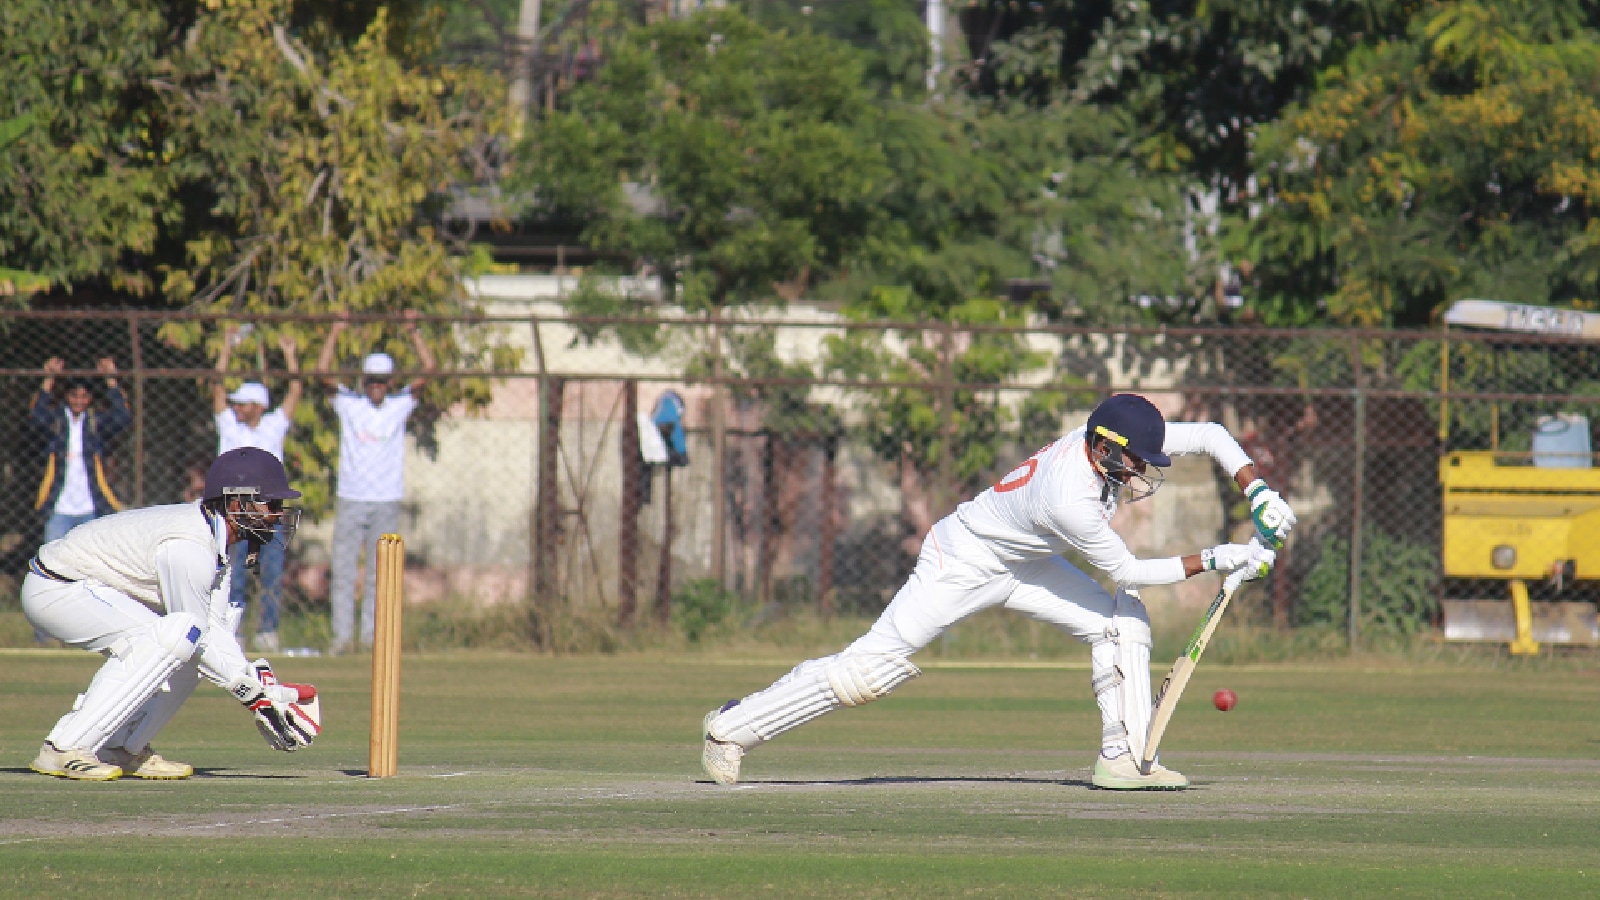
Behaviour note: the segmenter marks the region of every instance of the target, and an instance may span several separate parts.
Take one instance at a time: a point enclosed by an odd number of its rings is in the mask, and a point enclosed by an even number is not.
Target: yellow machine
[[[1454,451],[1439,462],[1443,500],[1443,569],[1446,577],[1508,580],[1515,634],[1510,647],[1514,654],[1538,653],[1533,611],[1526,584],[1530,580],[1600,580],[1600,468],[1539,468],[1531,465],[1530,454],[1509,454],[1492,451]],[[1593,604],[1555,604],[1540,619],[1546,640],[1576,643],[1596,642],[1595,613]],[[1446,601],[1446,638],[1469,640],[1499,639],[1505,627],[1493,609],[1470,606],[1481,601]]]
[[[1449,578],[1506,580],[1512,603],[1508,611],[1503,601],[1448,599],[1444,600],[1446,640],[1508,640],[1512,654],[1537,654],[1541,639],[1554,643],[1600,644],[1595,603],[1530,603],[1527,582],[1549,580],[1559,589],[1577,580],[1600,581],[1600,472],[1588,452],[1587,419],[1582,421],[1581,453],[1504,452],[1497,449],[1448,452],[1439,462],[1443,503],[1443,574]],[[1448,325],[1600,338],[1600,315],[1467,299],[1454,305],[1445,317]],[[1449,439],[1448,401],[1441,403],[1440,440]],[[1449,391],[1448,350],[1441,371],[1441,391]],[[1498,415],[1492,415],[1492,447],[1499,447]]]

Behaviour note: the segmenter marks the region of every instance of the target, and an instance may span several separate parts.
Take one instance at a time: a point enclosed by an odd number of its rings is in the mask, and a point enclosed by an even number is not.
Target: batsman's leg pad
[[[1103,717],[1103,749],[1120,751],[1125,745],[1137,760],[1142,753],[1152,713],[1152,700],[1149,667],[1151,634],[1148,622],[1140,617],[1115,615],[1102,635],[1091,644],[1091,667],[1092,685]]]
[[[185,613],[170,613],[151,625],[134,630],[110,649],[110,657],[97,673],[70,713],[60,719],[46,740],[59,748],[98,751],[140,711],[170,677],[194,655],[204,632],[198,618]]]
[[[920,670],[904,658],[883,654],[840,654],[823,669],[830,687],[841,706],[852,707],[865,704],[886,696],[902,683],[920,675]]]
[[[736,743],[748,750],[837,708],[862,705],[886,696],[901,684],[921,674],[919,669],[904,658],[888,654],[866,654],[846,652],[801,664],[770,687],[747,697],[720,713],[708,724],[708,736],[715,740]]]

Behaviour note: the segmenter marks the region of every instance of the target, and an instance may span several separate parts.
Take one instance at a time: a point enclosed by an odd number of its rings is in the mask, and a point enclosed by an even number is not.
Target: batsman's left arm
[[[1167,428],[1164,450],[1170,455],[1205,453],[1211,456],[1225,472],[1229,473],[1250,502],[1251,516],[1261,541],[1274,549],[1279,549],[1298,520],[1287,502],[1258,475],[1251,459],[1224,426],[1214,423],[1170,423]]]

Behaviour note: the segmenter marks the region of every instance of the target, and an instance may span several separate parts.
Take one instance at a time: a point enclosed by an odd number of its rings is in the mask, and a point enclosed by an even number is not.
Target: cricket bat
[[[1190,640],[1167,674],[1157,695],[1140,766],[1141,773],[1148,775],[1158,752],[1160,741],[1198,662],[1232,598],[1250,573],[1250,566],[1236,570],[1226,577],[1222,586]]]

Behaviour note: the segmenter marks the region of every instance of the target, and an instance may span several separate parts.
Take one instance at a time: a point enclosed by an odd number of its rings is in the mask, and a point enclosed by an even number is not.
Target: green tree
[[[888,179],[882,153],[866,139],[865,125],[874,115],[856,54],[837,42],[762,28],[734,10],[721,10],[626,30],[605,45],[605,64],[593,79],[566,96],[563,109],[543,119],[522,148],[513,181],[537,196],[543,212],[573,219],[593,246],[637,261],[659,275],[669,296],[686,310],[704,313],[779,301],[779,284],[800,284],[844,262],[883,220],[876,203]]]
[[[929,35],[921,17],[921,4],[894,0],[858,0],[848,3],[811,3],[804,0],[766,0],[748,5],[749,15],[765,27],[796,32],[811,32],[841,41],[855,48],[864,60],[863,72],[869,85],[891,99],[913,99],[922,97],[925,90],[925,73],[929,58]]]
[[[945,344],[939,324],[1018,324],[1027,310],[1005,301],[1007,279],[1032,274],[1042,215],[1065,207],[1050,192],[1050,173],[1063,167],[1068,148],[1059,131],[1034,127],[1023,113],[961,98],[931,106],[902,99],[922,80],[891,64],[856,25],[893,12],[882,4],[818,19],[869,48],[858,51],[813,29],[810,18],[762,13],[784,27],[767,29],[732,10],[633,29],[608,46],[595,81],[571,93],[566,109],[544,119],[524,148],[519,183],[540,198],[544,213],[582,223],[588,239],[660,273],[672,301],[689,312],[722,314],[779,304],[809,287],[857,319],[888,318],[928,322],[906,345],[860,331],[832,343],[826,371],[854,378],[901,378],[924,387],[934,379],[998,385],[1049,363],[1012,338],[995,335]],[[1015,438],[1012,423],[1050,421],[1038,408],[1060,402],[1044,398],[1018,410],[988,391],[931,391],[924,388],[874,393],[864,411],[872,444],[885,459],[901,465],[913,528],[990,470]],[[649,327],[591,329],[590,338],[609,332],[633,349],[677,353],[690,377],[707,373],[706,345],[721,347],[723,372],[752,378],[815,375],[817,369],[776,359],[769,336],[732,333],[722,342],[693,336],[677,349],[661,347]],[[738,393],[764,402],[767,428],[787,434],[829,435],[841,427],[838,415],[807,401],[802,390],[756,388]],[[588,283],[568,305],[589,315],[650,314],[652,303]]]
[[[1255,221],[1239,225],[1239,253],[1257,263],[1257,289],[1252,301],[1269,321],[1419,325],[1454,299],[1476,296],[1544,305],[1593,303],[1600,274],[1600,229],[1590,214],[1600,192],[1600,110],[1595,99],[1600,88],[1600,17],[1587,3],[1534,3],[1489,1],[1423,6],[1402,39],[1356,53],[1343,68],[1329,72],[1320,91],[1260,133],[1258,168],[1277,198]]]
[[[1045,104],[1063,96],[1130,116],[1144,136],[1140,156],[1177,164],[1207,184],[1225,191],[1224,202],[1241,203],[1250,173],[1251,129],[1278,117],[1282,109],[1312,91],[1322,73],[1357,48],[1402,31],[1409,10],[1419,5],[1415,0],[1141,0],[1113,3],[1089,0],[1057,1],[970,9],[962,22],[977,40],[979,56],[963,74],[974,91],[988,95],[1019,96]]]
[[[48,280],[35,274],[15,269],[0,267],[0,295],[26,294],[41,290],[48,286]],[[31,127],[32,121],[31,116],[20,116],[5,120],[0,120],[0,150],[8,145],[14,143]]]
[[[159,232],[170,211],[161,153],[154,145],[147,87],[159,70],[166,27],[159,4],[143,0],[12,0],[0,6],[0,118],[14,125],[7,141],[0,141],[0,264],[18,267],[53,285],[71,286],[84,280],[100,280],[116,288],[144,295],[155,285],[139,256],[154,251]]]
[[[276,312],[386,314],[453,314],[469,308],[459,280],[473,261],[429,224],[429,213],[449,191],[484,177],[480,162],[504,112],[498,82],[476,71],[407,63],[390,49],[387,17],[380,12],[354,43],[301,41],[286,26],[290,5],[284,0],[233,0],[201,15],[165,81],[163,111],[171,127],[173,177],[185,184],[207,186],[210,202],[206,227],[193,230],[183,262],[167,268],[164,287],[171,300],[199,310],[240,315]],[[304,404],[298,418],[312,429],[289,447],[298,472],[312,476],[326,470],[336,452],[336,434],[321,404]],[[453,330],[432,329],[427,339],[442,365],[469,363],[489,369],[514,363],[514,355]],[[398,331],[376,321],[350,328],[340,339],[346,356],[382,348],[393,354],[401,366],[415,372],[415,351]],[[427,397],[439,409],[460,399],[474,405],[488,400],[485,381],[449,380],[430,383]],[[204,345],[214,356],[223,335],[197,322],[167,325],[164,337],[181,347]],[[321,342],[305,328],[268,322],[252,338],[274,348],[285,329],[305,348]]]

